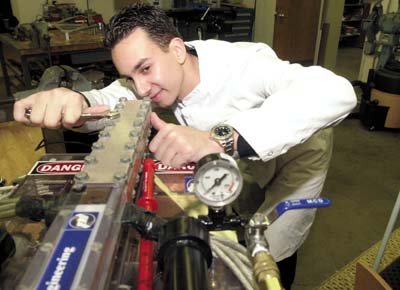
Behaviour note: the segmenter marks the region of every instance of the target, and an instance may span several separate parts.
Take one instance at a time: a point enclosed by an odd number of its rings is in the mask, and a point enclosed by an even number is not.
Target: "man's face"
[[[177,57],[176,51],[171,44],[169,48],[164,50],[157,44],[150,39],[148,35],[144,30],[137,28],[133,32],[118,43],[112,50],[112,59],[117,69],[121,75],[131,80],[133,85],[134,90],[138,97],[150,97],[152,101],[163,107],[168,107],[172,105],[181,94],[182,86],[184,75],[182,65]]]

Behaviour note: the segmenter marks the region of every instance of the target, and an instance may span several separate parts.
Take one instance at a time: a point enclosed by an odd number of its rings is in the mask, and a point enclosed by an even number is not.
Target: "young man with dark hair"
[[[265,201],[257,211],[267,212],[284,199],[314,198],[320,195],[326,177],[332,149],[332,132],[330,127],[343,120],[356,104],[356,98],[351,84],[346,80],[321,67],[305,67],[280,60],[268,45],[257,43],[231,43],[215,40],[184,42],[178,35],[175,28],[163,11],[151,6],[138,4],[126,7],[112,18],[106,42],[111,49],[113,62],[123,78],[100,90],[78,93],[62,88],[37,93],[16,103],[14,110],[15,120],[52,128],[61,126],[70,127],[82,123],[79,119],[81,112],[94,112],[104,110],[104,106],[113,107],[122,96],[132,99],[147,96],[158,106],[171,108],[181,125],[168,124],[152,113],[151,124],[158,132],[148,146],[155,156],[165,164],[178,167],[189,162],[196,162],[206,154],[222,152],[243,157],[256,157],[263,161],[263,170],[257,169],[254,176],[260,185],[267,188]],[[307,237],[315,215],[315,210],[299,210],[286,213],[275,222],[265,233],[273,256],[280,267],[283,285],[288,290],[294,279],[296,263],[296,252]],[[222,123],[233,128],[234,133],[221,141],[213,137]],[[31,109],[30,121],[24,117],[25,109]]]

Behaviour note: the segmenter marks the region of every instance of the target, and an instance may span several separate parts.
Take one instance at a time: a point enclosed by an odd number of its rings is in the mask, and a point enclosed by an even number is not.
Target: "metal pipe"
[[[374,262],[373,269],[373,270],[377,272],[387,244],[394,227],[394,225],[396,221],[399,214],[400,208],[400,192],[399,190],[398,196],[393,209],[388,223],[382,240],[380,248],[379,247],[378,253]]]

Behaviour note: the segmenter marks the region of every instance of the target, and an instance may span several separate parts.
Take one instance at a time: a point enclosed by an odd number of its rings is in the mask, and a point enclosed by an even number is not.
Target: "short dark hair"
[[[167,49],[170,42],[174,37],[181,37],[170,19],[163,10],[151,5],[141,4],[132,4],[125,7],[118,13],[111,18],[108,31],[105,40],[105,46],[111,49],[122,40],[133,32],[136,28],[140,28],[147,32],[150,38],[162,48]]]

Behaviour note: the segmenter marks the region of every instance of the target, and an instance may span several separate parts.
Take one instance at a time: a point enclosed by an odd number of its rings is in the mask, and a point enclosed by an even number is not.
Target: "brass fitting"
[[[256,253],[253,259],[253,268],[254,274],[256,281],[260,288],[260,290],[281,290],[283,289],[280,282],[280,277],[279,270],[275,262],[272,257],[268,252],[264,251],[259,251],[261,252]]]

